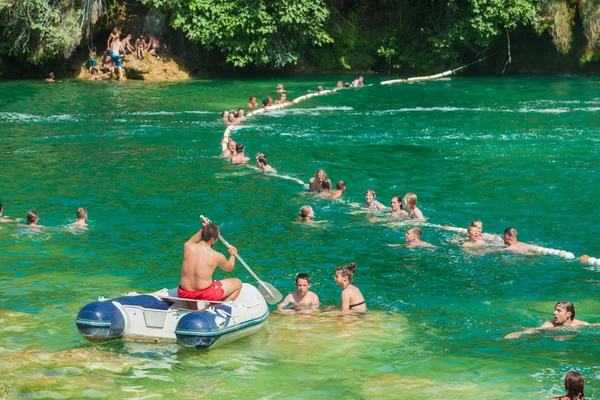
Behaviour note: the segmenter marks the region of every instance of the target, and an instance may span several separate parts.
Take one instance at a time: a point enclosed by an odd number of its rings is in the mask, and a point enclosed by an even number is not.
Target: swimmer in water
[[[220,156],[221,158],[230,159],[237,154],[236,152],[236,148],[237,144],[234,140],[230,140],[227,144],[227,148],[224,150]]]
[[[323,188],[318,191],[319,195],[324,196],[322,197],[330,198],[331,194],[332,194],[331,189],[331,182],[328,180],[324,180],[326,181],[323,181],[322,187]]]
[[[223,122],[227,124],[229,120],[229,112],[228,110],[224,110],[222,113],[222,118]]]
[[[501,250],[509,251],[521,254],[526,254],[531,253],[532,249],[530,245],[517,241],[517,230],[514,228],[505,228],[503,238],[506,247]]]
[[[29,212],[28,210],[26,217],[26,221],[27,227],[35,230],[39,230],[40,228],[44,228],[44,226],[38,225],[39,218],[39,214],[38,212],[34,210],[30,210]]]
[[[341,307],[342,311],[366,312],[367,310],[366,302],[360,290],[353,283],[356,267],[356,263],[350,263],[350,264],[338,267],[337,267],[335,275],[335,283],[343,288],[341,295]]]
[[[277,92],[282,93],[286,92],[285,91],[284,86],[282,84],[278,84],[277,87]]]
[[[336,88],[339,89],[344,87],[344,82],[341,80],[340,79],[337,83]]]
[[[497,235],[496,235],[485,233],[482,232],[482,221],[480,220],[473,220],[471,224],[471,225],[476,227],[480,230],[481,237],[484,241],[495,242],[502,242],[503,238]]]
[[[235,112],[230,112],[228,115],[228,120],[226,123],[226,125],[238,125],[239,123],[236,118]]]
[[[275,174],[277,173],[276,169],[275,169],[269,165],[267,157],[263,154],[259,152],[256,156],[256,162],[258,167],[265,173],[271,173]]]
[[[298,216],[298,221],[303,222],[311,221],[314,220],[315,216],[314,210],[311,206],[305,205],[300,208]]]
[[[237,111],[237,120],[240,121],[240,122],[245,120],[246,118],[244,116],[244,110],[243,108],[239,108]]]
[[[332,192],[329,198],[332,199],[337,199],[342,197],[343,193],[346,189],[346,184],[343,180],[339,180],[336,185],[336,189]]]
[[[67,226],[80,229],[87,230],[88,226],[86,222],[87,218],[87,209],[83,208],[78,208],[76,212],[77,221],[72,223]]]
[[[408,217],[408,213],[406,211],[402,210],[402,200],[400,196],[393,196],[391,199],[391,208],[390,217],[396,218],[400,217],[401,218],[406,218]]]
[[[319,93],[323,91],[323,87],[319,85],[318,87],[317,85],[317,93]]]
[[[248,105],[247,103],[246,108],[250,109],[254,109],[254,108],[258,107],[257,101],[255,96],[251,96],[250,95]]]
[[[276,101],[275,100],[275,104],[284,105],[289,103],[287,100],[287,96],[285,92],[281,92],[283,93],[280,93],[280,99]]]
[[[372,189],[368,189],[365,196],[366,202],[363,207],[364,208],[370,210],[380,210],[388,208],[376,200],[376,194],[374,190]]]
[[[486,246],[487,242],[482,239],[480,229],[472,225],[467,228],[468,241],[463,243],[462,246],[464,248],[475,248],[479,247]]]
[[[598,326],[599,324],[590,324],[587,322],[575,319],[575,309],[573,304],[568,301],[561,301],[555,304],[554,319],[544,322],[539,328],[529,328],[524,331],[511,333],[505,336],[505,339],[514,339],[518,338],[524,334],[531,334],[540,331],[553,328],[563,328],[561,327],[575,328],[583,326],[591,326],[589,325]]]
[[[413,227],[407,230],[405,235],[406,243],[406,247],[416,248],[417,247],[436,247],[431,244],[427,242],[421,241],[422,234],[422,230],[417,227]]]
[[[4,205],[0,204],[0,223],[7,223],[14,222],[18,222],[22,220],[21,218],[14,219],[14,220],[9,218],[8,216],[3,216],[3,206]]]
[[[55,76],[53,72],[50,72],[48,78],[45,79],[46,82],[50,83],[54,83],[55,81]]]
[[[569,371],[566,375],[564,379],[564,385],[566,392],[566,396],[561,396],[553,397],[552,400],[584,400],[584,380],[582,375],[578,372],[574,371]]]
[[[412,193],[407,193],[403,199],[404,207],[408,214],[408,218],[418,220],[424,220],[423,214],[417,206],[417,198],[416,194]]]
[[[350,86],[353,87],[363,87],[364,85],[364,81],[363,76],[359,76],[359,78],[353,81]]]
[[[322,189],[323,187],[323,182],[330,179],[328,179],[326,171],[322,169],[320,169],[316,172],[314,177],[310,178],[309,183],[309,191],[313,192],[314,191],[318,191]]]
[[[306,273],[301,273],[296,276],[295,285],[297,290],[287,295],[284,299],[277,307],[278,311],[282,311],[289,303],[296,309],[305,310],[307,309],[312,310],[316,310],[319,308],[320,302],[317,295],[309,290],[311,286],[310,278]]]
[[[247,164],[250,159],[244,155],[244,145],[240,143],[236,143],[236,154],[231,157],[230,162],[232,164]]]

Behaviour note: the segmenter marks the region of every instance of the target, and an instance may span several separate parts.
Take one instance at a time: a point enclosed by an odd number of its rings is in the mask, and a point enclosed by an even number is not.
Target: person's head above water
[[[227,145],[227,148],[232,154],[235,153],[237,144],[234,140],[230,140]]]
[[[400,196],[393,196],[391,199],[391,206],[393,211],[397,211],[402,209],[402,200]]]
[[[558,325],[562,325],[575,319],[575,309],[573,304],[569,301],[561,301],[556,303],[555,307],[554,316],[554,322]]]
[[[323,91],[323,87],[319,85],[317,88],[317,92],[319,92]]]
[[[375,201],[376,197],[376,192],[372,189],[368,189],[366,192],[365,196],[367,203],[371,203],[371,202]]]
[[[236,152],[239,153],[243,153],[244,151],[244,145],[240,143],[237,143],[236,146]]]
[[[341,80],[340,79],[337,83],[336,87],[338,88],[342,88],[344,85],[343,81]]]
[[[261,155],[256,157],[256,160],[259,165],[264,165],[264,166],[268,165],[268,160],[265,155]]]
[[[481,240],[481,229],[476,226],[472,225],[467,228],[467,235],[469,239],[469,241],[475,242]]]
[[[228,118],[229,122],[234,122],[236,118],[235,114],[232,112],[231,111],[228,115]]]
[[[39,218],[39,216],[38,212],[34,210],[30,210],[29,212],[28,210],[26,217],[27,225],[29,225],[36,224]]]
[[[409,229],[408,230],[405,235],[406,242],[416,242],[420,241],[422,234],[422,230],[417,227],[413,227]]]
[[[269,104],[269,99],[264,99],[262,102],[262,106],[268,106]]]
[[[584,380],[582,375],[578,372],[574,371],[571,371],[566,374],[564,381],[564,384],[566,392],[566,396],[571,400],[584,400]]]
[[[509,227],[504,230],[503,239],[505,244],[509,244],[512,242],[516,242],[517,240],[517,231],[515,228]]]
[[[87,209],[85,208],[78,208],[76,212],[76,216],[78,220],[85,220],[87,217]]]
[[[315,174],[315,180],[316,180],[321,183],[326,180],[328,179],[326,171],[322,169],[319,169]]]
[[[471,226],[477,227],[481,232],[482,230],[482,221],[480,220],[473,220],[471,224]]]
[[[224,118],[228,118],[229,114],[229,111],[228,110],[224,110],[222,113],[222,117]]]
[[[342,190],[342,191],[346,189],[346,183],[342,180],[341,180],[337,182],[336,186],[336,190]]]
[[[313,209],[311,206],[305,205],[300,208],[298,216],[301,220],[307,220],[314,219],[315,214]]]
[[[352,284],[355,273],[356,268],[356,264],[352,262],[347,265],[340,266],[336,268],[336,283],[339,282],[350,284]]]
[[[405,208],[411,211],[415,209],[417,202],[417,195],[409,192],[405,195],[403,201],[404,199]]]
[[[324,180],[322,183],[322,190],[327,190],[327,191],[331,190],[332,186],[330,181],[328,180]]]

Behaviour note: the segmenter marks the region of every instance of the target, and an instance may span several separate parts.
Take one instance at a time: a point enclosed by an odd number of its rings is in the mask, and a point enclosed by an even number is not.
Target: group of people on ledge
[[[87,209],[83,208],[78,208],[76,212],[77,221],[67,225],[67,227],[71,228],[84,229],[84,230],[88,229],[87,220]],[[26,215],[26,227],[33,230],[38,231],[47,227],[39,224],[39,213],[35,210],[29,210]],[[3,206],[4,205],[0,204],[0,223],[18,223],[24,220],[21,218],[12,218],[3,215]]]

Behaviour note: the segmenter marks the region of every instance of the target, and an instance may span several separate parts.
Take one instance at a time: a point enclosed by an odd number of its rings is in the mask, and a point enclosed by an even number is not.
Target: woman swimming
[[[553,400],[584,400],[584,382],[583,378],[581,374],[575,371],[571,371],[566,374],[564,381],[565,391],[567,392],[565,396],[561,396],[553,397]]]
[[[400,196],[393,196],[391,199],[391,208],[390,217],[394,217],[395,218],[400,217],[404,217],[404,218],[408,217],[408,213],[402,209],[402,200]]]
[[[413,193],[407,193],[404,197],[403,202],[409,218],[417,220],[424,220],[423,214],[417,206],[417,195]]]
[[[368,189],[365,196],[366,202],[363,208],[370,210],[380,210],[388,208],[376,200],[376,194],[374,190],[372,189]]]
[[[298,221],[303,222],[314,220],[315,214],[313,209],[311,206],[305,205],[300,208],[298,216]]]
[[[356,286],[352,284],[356,268],[355,262],[347,265],[337,267],[335,277],[335,283],[343,288],[341,295],[342,304],[341,307],[342,311],[348,311],[365,312],[367,311],[366,302],[361,292]]]
[[[318,191],[323,189],[323,182],[326,181],[330,181],[327,176],[327,174],[325,170],[321,169],[319,169],[316,173],[314,177],[310,178],[309,183],[309,191]]]

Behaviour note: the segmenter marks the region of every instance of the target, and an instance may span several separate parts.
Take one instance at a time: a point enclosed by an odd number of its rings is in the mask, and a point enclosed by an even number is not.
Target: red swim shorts
[[[222,288],[222,281],[213,281],[211,285],[207,288],[202,290],[183,290],[179,284],[178,289],[178,297],[181,298],[211,301],[221,301],[224,295],[224,291]]]

